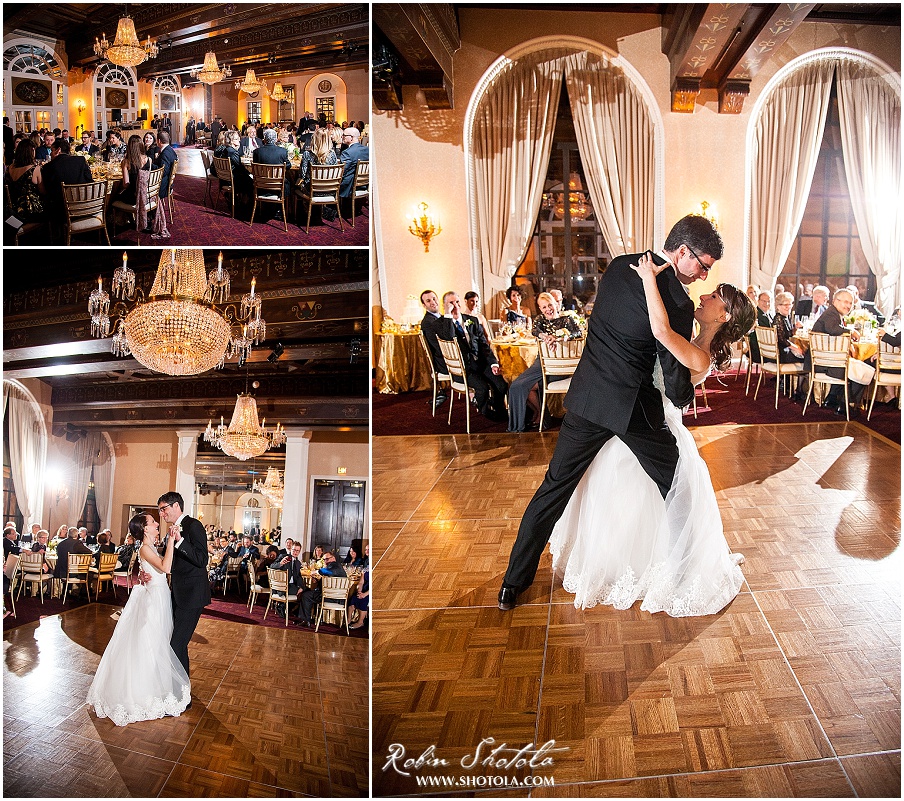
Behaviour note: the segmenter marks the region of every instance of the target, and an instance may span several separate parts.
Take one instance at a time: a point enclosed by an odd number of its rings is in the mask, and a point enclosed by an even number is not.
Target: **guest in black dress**
[[[152,131],[147,131],[143,137],[143,142],[146,154],[153,162],[158,152],[158,148],[156,140],[156,134]]]
[[[526,328],[528,327],[530,320],[528,315],[522,311],[521,306],[522,296],[520,291],[517,287],[513,286],[506,289],[506,296],[512,306],[506,311],[506,322],[515,325],[520,325]]]
[[[152,161],[147,155],[140,136],[136,134],[129,137],[126,154],[121,163],[122,189],[116,200],[132,205],[136,204],[136,191],[138,184],[138,174],[140,170],[147,171],[152,169]]]

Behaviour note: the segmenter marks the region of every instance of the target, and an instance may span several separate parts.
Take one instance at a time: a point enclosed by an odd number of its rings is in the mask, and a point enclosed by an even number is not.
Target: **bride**
[[[179,715],[185,710],[191,700],[189,677],[170,646],[173,625],[172,602],[167,577],[173,562],[174,537],[168,537],[164,557],[160,557],[153,546],[160,524],[150,515],[138,514],[129,523],[129,532],[140,546],[139,555],[141,566],[152,578],[145,584],[134,587],[104,653],[87,696],[88,704],[94,706],[98,718],[109,717],[118,727],[139,721]]]
[[[682,413],[662,394],[667,425],[678,442],[679,458],[674,481],[665,500],[628,447],[616,436],[606,443],[585,473],[553,531],[550,543],[554,569],[563,576],[563,587],[575,595],[575,607],[584,609],[603,603],[625,610],[642,598],[641,609],[650,612],[663,611],[672,616],[710,615],[719,611],[737,595],[744,580],[738,565],[744,557],[729,551],[709,473],[692,436],[682,423]],[[642,278],[653,334],[691,372],[693,384],[702,383],[713,366],[723,367],[730,361],[730,345],[751,330],[756,312],[747,296],[731,284],[720,284],[714,292],[702,297],[694,315],[700,331],[691,343],[671,329],[655,278],[667,265],[658,266],[645,254],[634,268]],[[657,363],[655,383],[662,392],[662,375]]]

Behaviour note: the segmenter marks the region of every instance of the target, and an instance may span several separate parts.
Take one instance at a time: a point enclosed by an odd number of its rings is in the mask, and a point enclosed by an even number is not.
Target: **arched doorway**
[[[304,110],[313,112],[316,120],[322,112],[328,122],[337,122],[348,121],[347,98],[347,91],[345,82],[341,77],[333,73],[320,73],[309,80],[305,87],[304,94]]]
[[[14,131],[26,133],[43,128],[67,128],[66,115],[68,100],[68,90],[65,80],[67,71],[61,59],[49,45],[34,40],[14,39],[8,43],[4,50],[4,105]]]
[[[117,127],[126,122],[133,122],[137,120],[137,103],[136,78],[133,68],[123,67],[104,62],[94,74],[95,100],[95,123],[97,136],[102,139],[110,128]]]
[[[182,103],[180,82],[178,76],[163,76],[154,79],[154,96],[152,113],[168,116],[170,122],[171,140],[176,143],[180,143],[184,137],[182,130]]]

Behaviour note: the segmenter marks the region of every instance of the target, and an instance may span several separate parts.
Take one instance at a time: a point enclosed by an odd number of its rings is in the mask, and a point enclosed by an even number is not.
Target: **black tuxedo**
[[[211,146],[216,147],[219,134],[223,128],[222,124],[218,120],[214,120],[210,126],[211,140]]]
[[[181,520],[181,539],[174,549],[171,577],[171,585],[174,625],[171,640],[171,647],[187,672],[189,668],[188,645],[204,607],[212,601],[207,571],[208,557],[206,532],[202,522],[186,515]]]
[[[498,363],[490,347],[478,318],[468,315],[460,314],[460,326],[456,326],[452,318],[444,317],[437,321],[436,331],[438,337],[447,340],[457,339],[463,357],[468,386],[474,389],[475,400],[481,414],[495,420],[507,419],[505,400],[508,386],[501,374],[496,376],[491,368]]]
[[[62,184],[84,184],[93,183],[90,169],[83,157],[66,154],[60,154],[42,168],[42,178],[48,198],[61,209],[63,208]]]
[[[57,557],[57,562],[53,574],[55,578],[66,579],[68,572],[68,556],[75,553],[88,554],[93,553],[86,545],[76,538],[68,537],[58,544],[56,549]]]
[[[312,587],[308,589],[304,589],[300,598],[298,619],[306,621],[309,625],[313,623],[312,616],[312,612],[314,608],[322,599],[322,585],[320,580],[315,580]],[[334,561],[330,566],[321,568],[321,574],[326,571],[325,575],[329,575],[339,577],[347,576],[345,569],[338,561]]]
[[[164,170],[160,186],[159,196],[162,198],[168,196],[171,177],[173,166],[177,159],[176,153],[172,146],[168,145],[158,152],[154,158],[153,169],[162,168]]]
[[[447,373],[447,368],[441,351],[437,341],[437,334],[439,330],[446,331],[446,324],[443,322],[444,318],[436,316],[430,312],[426,312],[421,322],[421,330],[424,336],[431,354],[434,370],[438,373]]]
[[[822,315],[816,320],[810,333],[823,333],[832,336],[840,336],[848,332],[840,313],[834,306],[830,305]],[[832,385],[824,401],[828,405],[843,405],[843,387],[839,385]],[[865,389],[864,385],[849,380],[848,385],[848,395],[851,402],[858,403]],[[845,371],[841,368],[823,368],[817,372],[824,372],[828,375],[835,378],[843,378]],[[811,352],[807,350],[804,359],[805,369],[810,372],[812,364]]]
[[[301,575],[301,563],[300,559],[292,559],[290,554],[285,554],[290,556],[290,561],[285,564],[281,564],[275,561],[271,566],[272,569],[284,570],[288,572],[289,594],[293,594],[300,595],[305,586],[304,580]],[[280,562],[286,556],[278,556]]]
[[[10,554],[21,555],[21,548],[15,540],[11,540],[6,537],[3,538],[4,562]]]
[[[87,151],[90,156],[94,156],[101,149],[96,145],[90,142],[86,145],[80,144],[75,147],[75,152],[83,152]]]
[[[654,384],[653,374],[657,356],[661,364],[666,395],[678,408],[688,405],[694,397],[689,372],[652,335],[642,281],[629,265],[637,263],[642,253],[614,258],[602,277],[594,309],[590,318],[585,348],[565,400],[567,411],[546,477],[526,509],[510,558],[504,584],[521,590],[531,584],[555,522],[559,519],[578,482],[602,446],[615,435],[625,442],[665,497],[673,481],[678,455],[677,443],[666,425],[661,394]],[[665,270],[656,278],[672,329],[688,340],[692,333],[694,305],[672,267]],[[654,261],[662,265],[662,259],[654,255]]]
[[[369,161],[369,147],[356,142],[352,144],[344,151],[339,156],[340,162],[345,165],[344,171],[340,188],[340,196],[344,198],[353,196],[355,176],[358,160]]]

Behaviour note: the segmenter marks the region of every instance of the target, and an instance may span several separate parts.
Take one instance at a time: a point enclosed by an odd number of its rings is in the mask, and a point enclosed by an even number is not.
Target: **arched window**
[[[28,132],[45,127],[49,129],[66,127],[66,105],[68,101],[68,90],[65,83],[66,70],[57,55],[41,42],[25,40],[13,40],[4,51],[4,108],[13,110],[10,115],[15,131]]]
[[[175,142],[181,141],[180,131],[181,127],[181,113],[182,109],[180,80],[177,76],[161,76],[154,80],[154,91],[153,112],[169,118],[171,134]]]
[[[118,126],[123,122],[130,122],[137,119],[137,105],[136,78],[132,68],[119,66],[104,62],[97,70],[94,77],[95,95],[95,124],[98,137],[103,138],[109,128]]]

